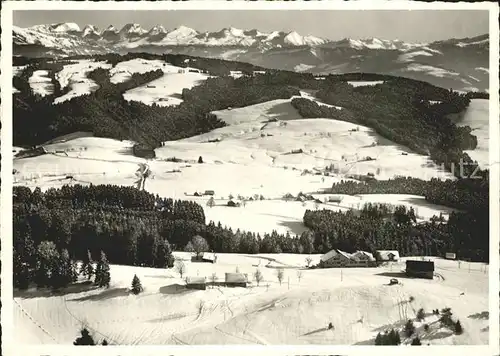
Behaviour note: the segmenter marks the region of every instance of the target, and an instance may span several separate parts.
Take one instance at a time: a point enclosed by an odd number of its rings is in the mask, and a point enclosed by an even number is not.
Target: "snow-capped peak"
[[[129,23],[131,24],[126,24],[120,31],[120,33],[124,34],[128,34],[141,35],[147,32],[147,31],[142,28],[139,24],[135,23]]]
[[[152,27],[148,33],[150,35],[156,35],[160,34],[165,33],[167,32],[165,28],[161,25],[154,25],[156,26]]]
[[[84,29],[83,28],[82,36],[85,37],[91,35],[99,35],[100,33],[97,27],[93,25],[86,25]]]
[[[167,33],[169,34],[166,35],[170,38],[184,38],[196,36],[198,33],[197,31],[191,28],[182,25]]]
[[[301,46],[305,44],[304,38],[295,31],[292,31],[285,36],[284,41],[287,44],[297,46]]]
[[[114,32],[114,33],[118,32],[116,28],[112,25],[109,25],[104,32]]]
[[[54,24],[50,26],[51,31],[54,32],[58,33],[73,32],[79,32],[81,31],[79,26],[75,23],[57,23],[59,24]]]
[[[244,32],[243,30],[232,27],[231,26],[228,30],[229,33],[234,36],[238,37],[242,37],[244,36]]]

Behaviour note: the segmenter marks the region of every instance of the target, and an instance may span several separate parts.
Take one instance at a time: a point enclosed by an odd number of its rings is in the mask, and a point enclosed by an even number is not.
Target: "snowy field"
[[[379,136],[370,128],[330,119],[302,119],[287,99],[272,101],[247,107],[215,112],[217,116],[231,125],[205,134],[181,140],[167,142],[156,150],[156,159],[147,161],[132,155],[133,142],[91,137],[82,137],[44,146],[49,154],[14,160],[14,184],[34,188],[39,185],[43,190],[68,184],[113,184],[131,186],[138,180],[136,173],[140,163],[147,163],[153,175],[145,183],[145,190],[161,196],[198,201],[204,207],[207,221],[214,220],[232,228],[268,234],[273,230],[283,233],[299,234],[305,231],[302,221],[305,210],[318,208],[336,210],[357,209],[367,202],[377,202],[413,206],[419,218],[426,220],[441,213],[446,219],[451,209],[429,204],[421,197],[401,195],[378,195],[345,197],[340,204],[325,202],[330,196],[326,194],[333,183],[351,179],[353,174],[373,173],[378,179],[388,179],[397,175],[418,177],[424,179],[452,177],[423,156],[418,155]],[[283,201],[283,196],[289,193],[296,197],[300,192],[312,195],[322,203]],[[257,201],[248,201],[245,207],[227,207],[230,194],[236,199],[240,196],[246,199],[258,197]],[[206,190],[215,190],[216,207],[206,207],[207,197],[194,197],[195,192],[202,193]],[[324,167],[335,166],[336,173],[323,174]],[[200,155],[205,163],[197,164]],[[363,160],[369,156],[374,160]]]
[[[185,70],[189,68],[182,68],[174,66],[159,60],[149,60],[138,58],[132,60],[120,62],[115,67],[110,70],[110,74],[111,76],[110,80],[113,84],[125,82],[131,78],[132,74],[136,73],[141,74],[152,71],[160,69],[165,73],[172,74],[177,73],[181,70]]]
[[[477,136],[478,144],[475,150],[471,150],[465,151],[472,159],[478,162],[483,169],[489,166],[489,99],[472,99],[470,104],[465,113],[463,119],[458,122],[457,125],[471,126],[473,136]]]
[[[54,88],[48,75],[49,74],[47,70],[36,70],[28,80],[33,93],[43,96],[49,95],[53,93]]]
[[[60,72],[56,73],[56,78],[59,82],[62,90],[68,87],[71,89],[66,94],[54,99],[54,103],[57,104],[81,95],[88,94],[98,89],[98,85],[92,80],[87,78],[87,74],[98,68],[110,69],[111,65],[105,62],[96,62],[89,60],[78,60],[76,64],[66,65]]]
[[[202,81],[207,79],[209,76],[205,74],[189,72],[184,73],[167,73],[162,77],[146,84],[132,89],[125,92],[122,96],[128,101],[138,101],[148,105],[155,104],[161,106],[167,106],[178,105],[183,101],[181,97],[182,91],[184,89],[189,89],[197,85]]]
[[[249,275],[253,282],[249,288],[209,287],[205,290],[187,290],[184,281],[174,269],[157,269],[111,265],[111,285],[109,289],[98,289],[82,283],[71,286],[59,296],[43,291],[15,292],[14,317],[16,342],[24,345],[57,343],[70,344],[75,340],[82,324],[86,325],[98,342],[105,338],[109,343],[122,345],[137,344],[147,345],[170,344],[190,345],[209,344],[334,344],[373,345],[376,334],[381,331],[402,325],[399,305],[404,305],[409,319],[415,319],[415,312],[422,307],[426,313],[425,321],[414,323],[423,344],[443,345],[488,344],[488,280],[487,267],[482,264],[435,259],[436,275],[433,280],[405,278],[400,271],[405,268],[404,263],[374,268],[328,269],[304,270],[306,255],[277,254],[255,255],[218,254],[217,264],[191,263],[187,253],[175,253],[176,258],[184,260],[187,276],[211,277],[214,272],[219,282],[224,281],[224,273],[238,270]],[[432,309],[450,307],[455,320],[459,318],[465,333],[457,336],[447,329],[440,327],[436,316],[432,315]],[[137,296],[129,293],[131,281],[135,273],[139,277],[145,290]],[[251,276],[258,268],[265,278],[258,286]],[[284,279],[280,286],[276,275],[277,268],[284,268]],[[389,278],[398,277],[400,285],[388,286]],[[313,264],[318,262],[320,255],[312,255]],[[335,326],[333,330],[326,329],[330,322]],[[429,324],[429,331],[424,331],[424,324]],[[297,273],[300,269],[302,275],[299,281]],[[410,342],[402,336],[403,343]]]

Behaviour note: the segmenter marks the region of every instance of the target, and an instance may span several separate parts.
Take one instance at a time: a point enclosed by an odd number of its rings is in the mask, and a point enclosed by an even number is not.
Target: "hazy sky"
[[[334,10],[273,10],[258,10],[252,11],[244,10],[196,10],[115,11],[69,10],[31,11],[14,11],[14,26],[27,27],[38,24],[74,22],[83,27],[87,24],[97,25],[100,29],[105,28],[111,24],[119,29],[127,23],[140,23],[146,30],[159,23],[168,29],[184,25],[199,31],[215,31],[231,26],[242,29],[257,29],[261,31],[289,31],[294,30],[303,35],[313,35],[335,40],[347,37],[357,39],[376,37],[384,39],[396,39],[415,42],[426,42],[444,39],[469,37],[489,33],[488,11],[484,10]]]

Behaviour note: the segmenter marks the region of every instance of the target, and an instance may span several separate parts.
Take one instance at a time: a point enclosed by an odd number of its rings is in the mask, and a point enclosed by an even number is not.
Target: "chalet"
[[[134,156],[148,159],[152,159],[156,157],[154,149],[152,146],[145,144],[135,144],[133,147],[133,152]]]
[[[212,190],[206,190],[203,195],[208,195],[212,196],[216,193]]]
[[[433,279],[434,273],[434,262],[432,261],[406,260],[406,275],[410,277],[420,278]]]
[[[396,250],[377,250],[376,253],[377,261],[381,262],[398,261],[400,257],[399,256],[399,252]]]
[[[246,289],[248,282],[248,276],[247,274],[239,273],[225,273],[225,285],[228,287],[245,287]]]
[[[204,277],[187,277],[186,280],[186,288],[191,289],[206,290],[206,278]]]

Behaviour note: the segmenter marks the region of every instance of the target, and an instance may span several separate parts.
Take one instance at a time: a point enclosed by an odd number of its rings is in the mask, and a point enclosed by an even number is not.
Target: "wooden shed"
[[[420,278],[433,279],[434,273],[434,262],[432,261],[406,260],[406,272],[407,276],[411,277]]]
[[[225,285],[228,287],[245,287],[246,289],[248,282],[248,276],[247,274],[239,273],[225,273]]]
[[[206,278],[204,277],[186,277],[186,288],[191,289],[206,290]]]

